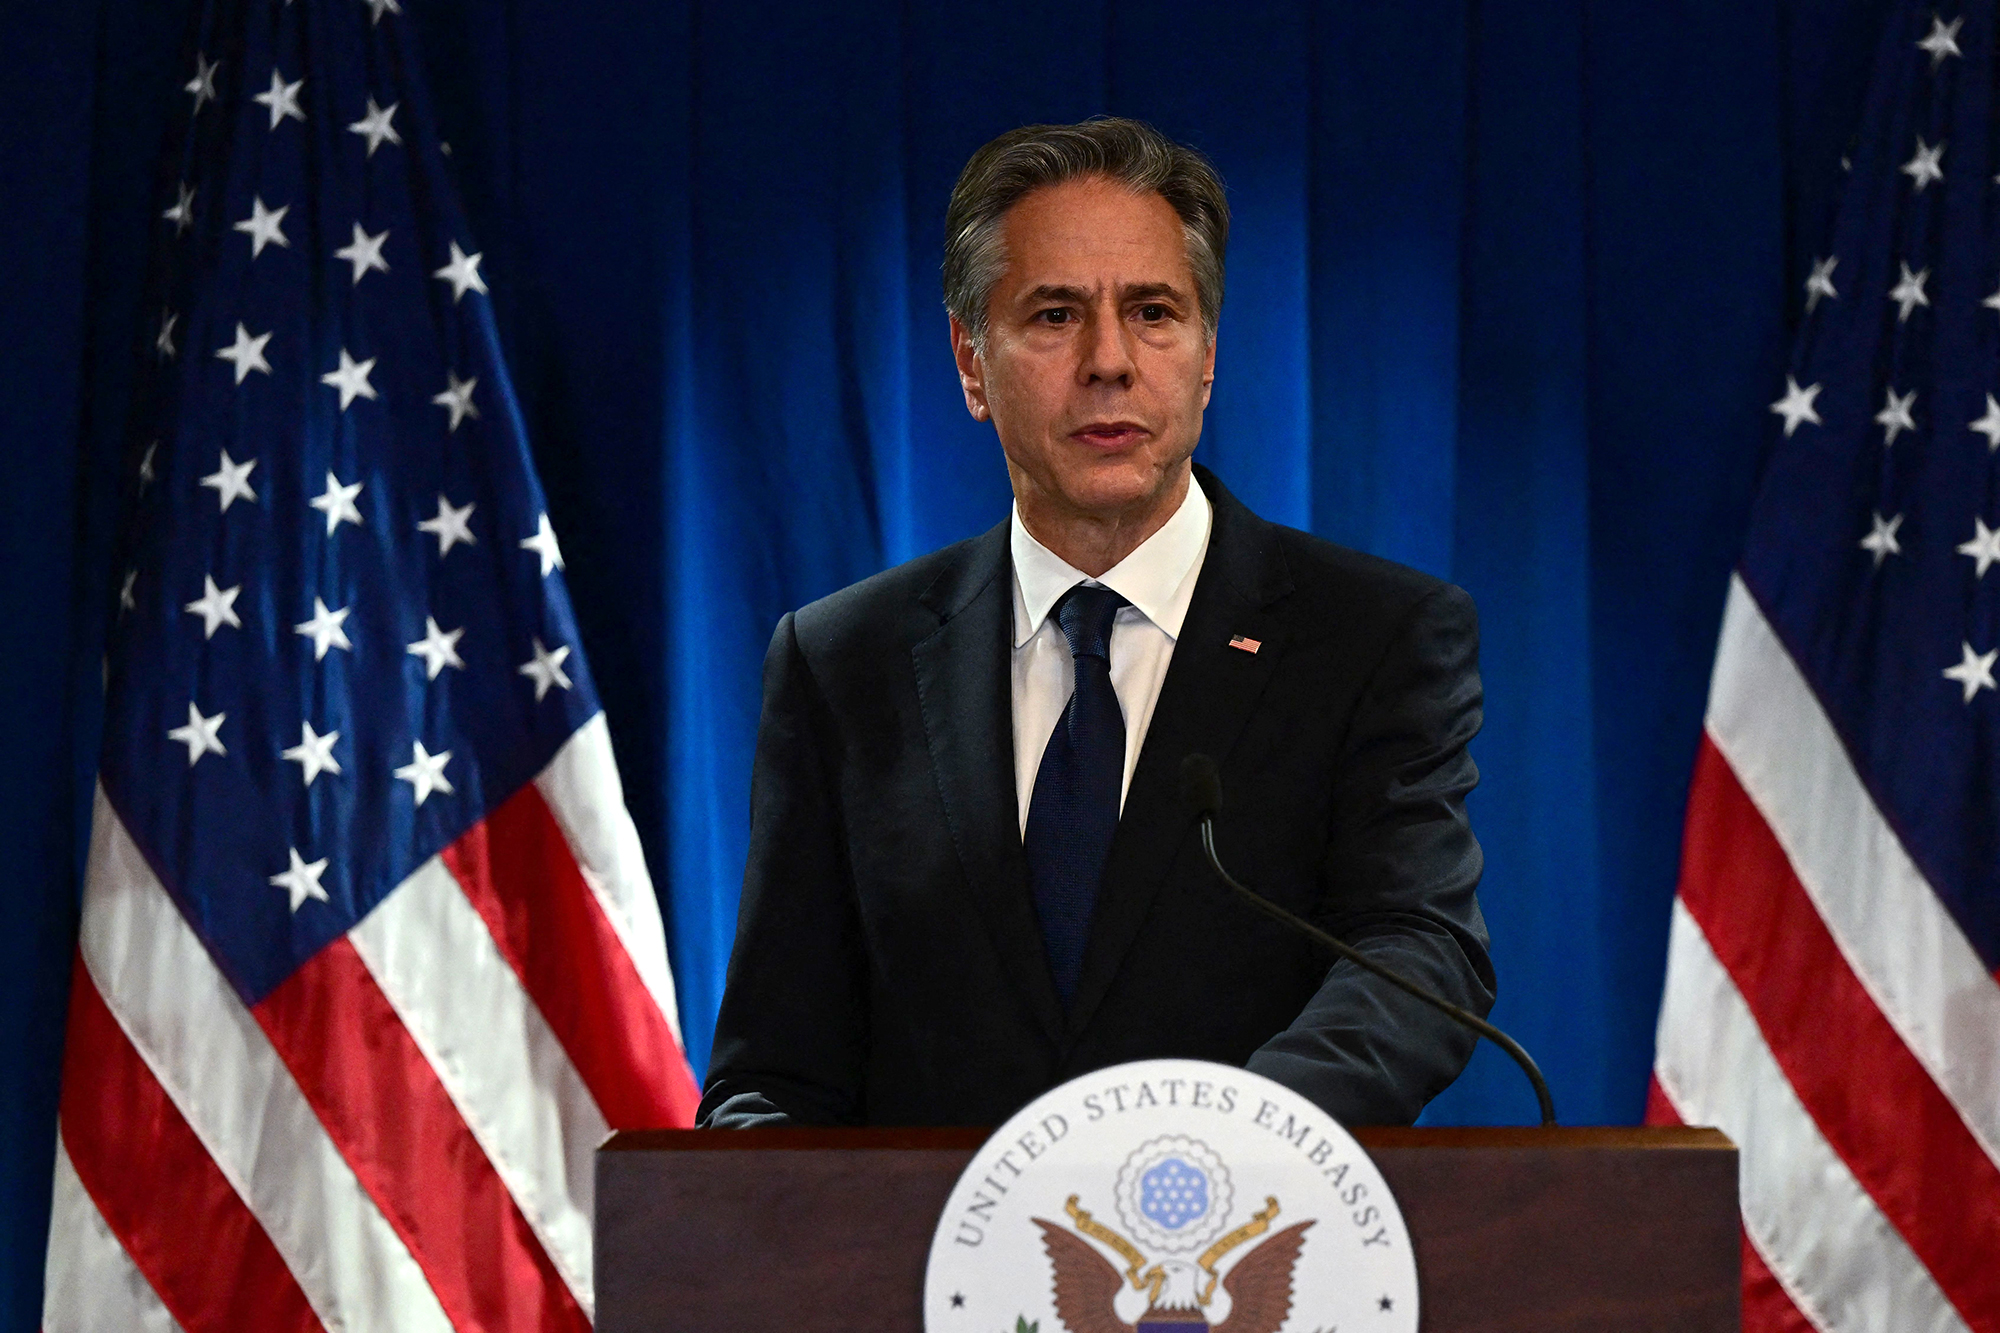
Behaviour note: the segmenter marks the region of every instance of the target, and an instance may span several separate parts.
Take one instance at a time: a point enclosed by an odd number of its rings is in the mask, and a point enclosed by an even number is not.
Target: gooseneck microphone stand
[[[1538,1098],[1542,1127],[1556,1127],[1557,1119],[1551,1092],[1535,1061],[1518,1042],[1494,1025],[1386,968],[1338,938],[1238,882],[1221,863],[1214,843],[1214,817],[1221,805],[1220,776],[1213,761],[1203,754],[1189,755],[1182,763],[1182,791],[1199,816],[1201,845],[1211,868],[1225,885],[1257,910],[1318,942],[1337,955],[1434,1008],[1503,1049],[1523,1071]]]

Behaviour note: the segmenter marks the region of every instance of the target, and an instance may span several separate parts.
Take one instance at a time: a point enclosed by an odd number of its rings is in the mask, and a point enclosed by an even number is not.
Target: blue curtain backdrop
[[[1111,112],[1141,116],[1212,154],[1236,209],[1217,385],[1201,456],[1262,514],[1457,580],[1481,606],[1489,708],[1473,814],[1489,860],[1483,893],[1502,985],[1497,1017],[1539,1055],[1571,1123],[1635,1121],[1642,1107],[1684,799],[1719,614],[1807,261],[1824,225],[1882,0],[1438,0],[1434,3],[860,4],[408,0],[473,219],[634,810],[666,907],[691,1056],[703,1066],[735,918],[762,647],[782,611],[1004,517],[1008,496],[996,444],[960,405],[936,286],[945,195],[967,153],[1006,127]],[[97,611],[108,586],[107,476],[121,444],[127,371],[144,339],[138,280],[158,223],[156,160],[166,117],[186,114],[185,1],[81,0],[0,11],[0,256],[0,423],[5,435],[0,677],[0,902],[0,1329],[36,1327],[60,1045],[95,729]],[[1533,1102],[1505,1060],[1485,1049],[1431,1120],[1525,1120]]]

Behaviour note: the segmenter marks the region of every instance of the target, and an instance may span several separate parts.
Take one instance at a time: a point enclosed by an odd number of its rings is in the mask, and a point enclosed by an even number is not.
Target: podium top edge
[[[629,1151],[846,1150],[907,1151],[975,1151],[993,1132],[984,1127],[781,1127],[745,1129],[665,1129],[616,1131],[600,1148],[600,1152]]]
[[[614,1133],[600,1148],[600,1152],[722,1151],[976,1151],[993,1131],[975,1127],[784,1127],[734,1130],[698,1129],[625,1130]],[[1518,1126],[1510,1127],[1355,1127],[1351,1132],[1365,1150],[1556,1149],[1570,1151],[1656,1149],[1661,1150],[1734,1150],[1735,1146],[1720,1130],[1705,1127],[1625,1126],[1558,1127]]]
[[[1518,1148],[1585,1150],[1671,1149],[1678,1150],[1735,1150],[1736,1145],[1718,1128],[1689,1126],[1590,1126],[1568,1127],[1515,1126],[1476,1127],[1360,1127],[1350,1131],[1365,1149],[1495,1149]]]

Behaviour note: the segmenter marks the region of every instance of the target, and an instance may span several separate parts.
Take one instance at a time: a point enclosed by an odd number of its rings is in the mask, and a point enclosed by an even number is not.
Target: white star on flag
[[[253,196],[253,211],[250,217],[232,225],[234,229],[248,234],[251,238],[253,259],[260,255],[267,243],[289,248],[289,242],[282,230],[282,222],[291,205],[282,206],[274,210],[267,209],[259,196]]]
[[[461,381],[454,371],[448,370],[448,387],[432,398],[431,403],[447,408],[450,414],[448,433],[455,432],[464,417],[469,416],[476,420],[481,415],[472,400],[472,393],[478,382],[478,377],[474,376]]]
[[[446,632],[441,629],[433,617],[427,616],[425,637],[407,645],[407,654],[424,659],[428,679],[435,680],[446,665],[463,670],[465,664],[456,651],[456,644],[465,632],[463,627]]]
[[[226,512],[237,498],[254,501],[258,498],[246,479],[258,463],[254,458],[239,464],[234,463],[226,450],[221,450],[218,471],[200,478],[200,485],[216,490],[219,494],[220,512]]]
[[[1899,397],[1892,387],[1886,389],[1886,405],[1873,419],[1875,423],[1884,426],[1884,446],[1890,446],[1901,431],[1916,429],[1911,410],[1916,396],[1915,389]]]
[[[398,0],[362,0],[371,11],[371,25],[378,25],[381,18],[385,12],[400,15],[402,11]]]
[[[1934,14],[1931,29],[1928,35],[1915,44],[1931,55],[1931,67],[1934,72],[1946,57],[1962,57],[1962,52],[1955,41],[1964,21],[1963,16],[1954,19],[1947,25],[1942,18]]]
[[[1897,531],[1904,517],[1900,513],[1885,521],[1877,511],[1873,514],[1871,531],[1859,541],[1860,547],[1873,553],[1874,565],[1879,568],[1887,555],[1902,553],[1897,539]]]
[[[168,308],[163,307],[160,328],[155,340],[155,348],[162,360],[174,359],[177,355],[177,348],[173,338],[173,330],[180,316]]]
[[[1985,525],[1982,518],[1975,516],[1975,533],[1972,539],[1955,547],[1957,553],[1973,558],[1976,563],[1976,578],[1982,578],[1992,564],[2000,561],[2000,528],[1990,529]]]
[[[438,540],[438,553],[441,558],[447,555],[455,544],[478,544],[469,529],[469,516],[476,507],[471,502],[460,508],[453,507],[442,493],[438,495],[438,512],[435,518],[421,521],[416,525],[419,531],[435,535]]]
[[[242,584],[226,589],[218,588],[211,575],[205,575],[203,596],[184,605],[187,612],[201,616],[204,623],[204,639],[211,639],[216,630],[222,625],[241,628],[241,620],[232,605],[241,592]]]
[[[566,644],[552,651],[547,650],[538,636],[533,639],[533,658],[516,669],[534,682],[536,702],[540,702],[552,686],[567,690],[572,689],[572,683],[562,669],[562,664],[571,651]]]
[[[1905,262],[1899,261],[1900,279],[1887,298],[1899,305],[1899,322],[1905,322],[1915,306],[1929,307],[1931,303],[1924,289],[1929,273],[1928,267],[1913,273]]]
[[[119,604],[122,611],[137,610],[134,591],[138,572],[134,569],[127,571],[122,582],[119,597]],[[1981,573],[1985,572],[1982,566]]]
[[[1985,397],[1986,409],[1984,415],[1968,424],[1969,429],[1986,437],[1988,441],[1989,454],[2000,449],[2000,402],[1996,402],[1994,395],[1989,392]]]
[[[340,359],[338,368],[321,376],[321,382],[338,390],[340,395],[340,409],[345,412],[356,397],[376,400],[379,396],[368,380],[377,359],[373,357],[356,363],[344,346],[340,350]]]
[[[330,646],[351,651],[352,645],[344,630],[344,622],[352,608],[348,607],[330,611],[320,596],[314,596],[314,616],[293,626],[295,633],[313,640],[315,661],[323,660]]]
[[[301,723],[302,736],[300,744],[281,751],[281,759],[300,763],[304,783],[308,788],[321,773],[339,774],[343,771],[331,752],[332,747],[340,738],[340,732],[335,731],[322,735],[317,734],[309,722]]]
[[[304,122],[306,117],[298,102],[304,79],[287,84],[278,69],[273,67],[269,90],[254,96],[252,100],[269,108],[270,112],[269,129],[274,130],[288,117]]]
[[[1804,288],[1807,294],[1806,311],[1811,313],[1821,299],[1837,299],[1838,295],[1831,280],[1831,274],[1839,262],[1837,256],[1830,256],[1823,260],[1815,260]]]
[[[251,371],[258,371],[267,374],[271,373],[271,367],[264,355],[264,348],[272,336],[271,331],[251,338],[242,322],[237,321],[234,344],[217,350],[216,357],[232,362],[235,372],[235,382],[240,386]]]
[[[1813,402],[1824,386],[1818,383],[1802,389],[1789,373],[1786,377],[1786,391],[1784,396],[1770,406],[1770,411],[1785,418],[1784,435],[1789,439],[1802,421],[1818,425],[1822,423]]]
[[[214,79],[221,66],[221,61],[208,62],[203,54],[197,53],[197,73],[182,87],[194,97],[193,114],[198,115],[205,102],[218,99]]]
[[[352,266],[352,284],[357,284],[367,271],[389,272],[389,268],[380,251],[389,233],[388,228],[374,236],[369,235],[358,222],[352,223],[352,242],[334,252],[336,258],[348,261]]]
[[[1934,147],[1925,145],[1922,137],[1918,135],[1914,156],[1899,169],[1913,178],[1916,192],[1921,193],[1930,182],[1944,179],[1939,161],[1946,145],[1942,141]]]
[[[362,523],[362,518],[354,501],[365,484],[358,481],[348,485],[341,485],[332,471],[326,473],[326,490],[319,496],[308,501],[309,506],[326,514],[326,534],[331,536],[342,521],[352,522],[359,527]]]
[[[485,294],[488,290],[477,269],[482,257],[481,253],[466,254],[454,239],[449,245],[451,261],[433,273],[434,278],[448,282],[453,288],[454,305],[469,289]]]
[[[386,108],[380,108],[371,95],[366,99],[367,113],[362,119],[352,123],[347,127],[349,131],[363,137],[367,142],[366,157],[371,158],[379,146],[384,142],[401,145],[402,141],[391,122],[400,103],[392,103]]]
[[[520,548],[538,553],[540,559],[542,576],[546,578],[552,571],[564,569],[564,562],[547,514],[543,513],[539,518],[536,534],[519,542]]]
[[[139,489],[142,495],[156,478],[155,459],[160,442],[156,439],[148,447],[141,460],[138,470]]]
[[[328,896],[319,881],[329,862],[325,858],[309,863],[304,861],[295,846],[288,849],[290,863],[287,870],[268,878],[273,886],[284,888],[288,891],[291,911],[295,914],[308,897],[324,903],[328,901]]]
[[[226,755],[226,749],[219,739],[219,730],[226,718],[226,713],[219,712],[211,717],[204,717],[192,701],[188,704],[188,720],[187,725],[168,730],[169,739],[187,744],[188,750],[188,763],[191,768],[206,753]]]
[[[192,223],[192,205],[195,193],[194,189],[183,182],[177,184],[177,198],[175,204],[163,211],[161,216],[175,225],[176,236],[184,233]]]
[[[1992,671],[1996,658],[2000,658],[2000,650],[1991,650],[1984,654],[1976,654],[1968,642],[1962,642],[1962,660],[1958,665],[1944,669],[1942,675],[1963,685],[1963,702],[1969,704],[1980,689],[1995,689],[1996,685]]]
[[[454,789],[442,772],[451,758],[451,752],[447,750],[435,755],[429,754],[420,739],[413,743],[413,758],[411,763],[394,770],[394,777],[412,784],[416,805],[421,806],[434,791],[452,795]]]

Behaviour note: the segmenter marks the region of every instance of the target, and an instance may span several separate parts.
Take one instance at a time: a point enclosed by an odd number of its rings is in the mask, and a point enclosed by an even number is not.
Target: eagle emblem
[[[1128,1159],[1118,1178],[1115,1206],[1126,1229],[1163,1257],[1150,1260],[1141,1245],[1092,1216],[1072,1194],[1064,1205],[1074,1230],[1043,1218],[1033,1218],[1052,1268],[1055,1312],[1070,1333],[1277,1333],[1292,1311],[1294,1273],[1311,1219],[1266,1236],[1281,1209],[1273,1196],[1243,1224],[1224,1234],[1232,1194],[1228,1173],[1212,1150],[1197,1140],[1174,1136],[1149,1141]],[[1145,1295],[1145,1306],[1136,1323],[1123,1321],[1114,1307],[1126,1284]],[[1228,1254],[1264,1236],[1224,1271],[1219,1265]],[[1100,1242],[1124,1261],[1123,1271],[1084,1238]],[[1219,1304],[1227,1310],[1219,1323],[1210,1321]]]

